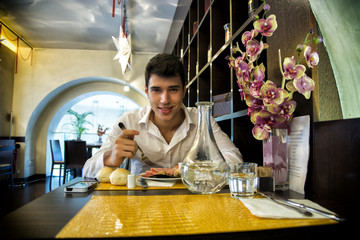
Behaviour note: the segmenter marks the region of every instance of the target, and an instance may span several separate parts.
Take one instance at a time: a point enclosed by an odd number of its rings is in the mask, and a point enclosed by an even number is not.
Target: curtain
[[[351,118],[356,118],[360,117],[360,23],[360,1],[356,0],[309,0],[313,12],[318,24],[324,40],[324,44],[327,50],[334,73],[335,79],[339,93],[341,107],[344,119]]]

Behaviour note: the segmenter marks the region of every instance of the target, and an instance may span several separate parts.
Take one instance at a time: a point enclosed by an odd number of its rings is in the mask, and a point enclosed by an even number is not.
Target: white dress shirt
[[[156,125],[152,123],[149,119],[151,111],[151,106],[146,106],[134,111],[124,113],[113,126],[101,148],[89,159],[85,163],[83,170],[84,177],[94,178],[99,170],[104,167],[104,158],[110,154],[114,146],[115,139],[119,136],[122,130],[119,128],[118,123],[121,122],[125,125],[126,129],[135,129],[141,133],[133,138],[152,163],[158,167],[171,168],[184,160],[193,143],[196,133],[197,128],[198,112],[197,108],[193,107],[186,108],[184,105],[182,107],[185,113],[185,118],[183,122],[176,131],[169,144],[163,137]],[[242,156],[240,152],[231,141],[227,134],[222,131],[215,120],[212,118],[212,126],[216,142],[227,163],[234,162],[242,162]],[[136,175],[152,168],[140,160],[142,155],[137,151],[136,156],[131,161],[131,172]]]

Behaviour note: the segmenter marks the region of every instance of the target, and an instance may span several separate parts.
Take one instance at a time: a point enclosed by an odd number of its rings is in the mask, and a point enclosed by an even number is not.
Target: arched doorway
[[[125,81],[111,78],[99,77],[88,77],[74,80],[63,85],[54,90],[44,98],[31,115],[26,131],[24,169],[24,178],[37,174],[46,174],[46,158],[48,146],[48,131],[51,121],[59,110],[65,105],[71,103],[71,100],[79,96],[86,98],[87,94],[98,91],[106,91],[120,94],[129,98],[141,106],[147,105],[148,101],[145,93],[131,86],[128,92],[123,91],[123,86],[127,85]]]
[[[76,97],[62,106],[54,116],[49,125],[47,142],[52,139],[59,139],[62,150],[64,150],[64,141],[67,140],[76,139],[76,135],[74,132],[73,126],[68,123],[71,121],[72,117],[67,114],[67,110],[71,109],[79,113],[92,112],[86,119],[89,123],[84,126],[88,129],[81,134],[81,139],[91,144],[96,144],[100,138],[97,135],[97,130],[98,124],[111,128],[118,118],[124,113],[128,111],[137,109],[141,106],[128,98],[120,94],[107,91],[92,91]],[[46,161],[46,175],[49,176],[50,174],[52,162],[51,149],[47,148]],[[54,169],[54,176],[58,176],[58,169]],[[106,133],[103,137],[104,141],[107,135]]]

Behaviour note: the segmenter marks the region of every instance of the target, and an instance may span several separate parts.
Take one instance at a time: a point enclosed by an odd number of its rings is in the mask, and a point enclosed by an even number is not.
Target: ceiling
[[[121,10],[117,0],[115,0],[115,17],[112,17],[113,5],[113,0],[0,0],[0,20],[7,26],[19,35],[29,44],[34,48],[78,49],[91,50],[112,50],[117,51],[111,36],[119,38],[119,30],[121,23]],[[174,18],[178,20],[179,6],[188,1],[176,0],[126,0],[126,4],[127,26],[131,34],[132,51],[135,53],[155,53],[164,52],[167,44],[169,46],[168,37],[170,32],[171,37],[176,39],[179,32],[173,29],[175,23]]]

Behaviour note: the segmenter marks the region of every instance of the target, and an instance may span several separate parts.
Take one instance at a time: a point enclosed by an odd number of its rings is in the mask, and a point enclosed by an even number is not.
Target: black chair
[[[12,190],[13,188],[13,162],[15,146],[15,140],[0,140],[0,176],[5,175],[10,175],[11,187]]]
[[[74,174],[73,175],[75,178],[77,174],[76,175],[77,170],[82,170],[83,167],[87,159],[87,156],[86,141],[76,140],[69,140],[65,141],[65,171],[72,170]],[[65,177],[63,182],[64,184],[65,182]]]
[[[58,140],[50,140],[50,145],[52,158],[52,162],[50,180],[49,187],[51,192],[52,184],[53,173],[54,167],[55,165],[59,165],[59,187],[61,182],[61,175],[63,165],[64,167],[64,180],[66,175],[65,166],[65,162],[63,159],[63,157],[60,145],[60,141]]]

